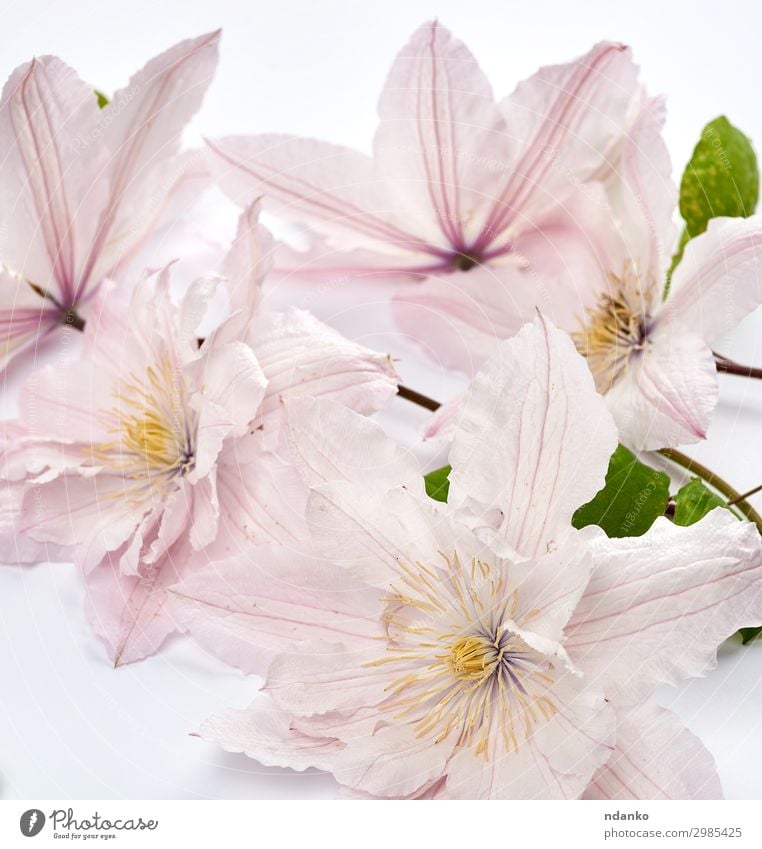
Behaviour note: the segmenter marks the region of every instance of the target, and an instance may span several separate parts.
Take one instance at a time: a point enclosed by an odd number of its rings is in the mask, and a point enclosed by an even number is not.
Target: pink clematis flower
[[[629,103],[636,89],[636,71],[627,48],[617,44],[599,43],[586,55],[565,65],[543,68],[502,102],[496,102],[490,86],[470,51],[436,21],[421,26],[395,60],[378,105],[380,124],[373,141],[373,157],[329,143],[280,135],[223,138],[208,142],[211,166],[223,189],[241,205],[259,194],[286,216],[309,224],[319,239],[310,255],[292,258],[301,271],[350,274],[471,274],[488,287],[490,274],[502,270],[511,275],[524,261],[522,251],[545,241],[547,229],[565,237],[575,233],[574,223],[560,215],[565,201],[577,194],[577,184],[596,172],[624,129]]]
[[[322,400],[290,402],[290,432],[304,476],[313,486],[307,516],[323,560],[304,560],[281,572],[282,556],[263,547],[244,560],[232,559],[172,589],[185,624],[212,650],[249,671],[262,645],[276,654],[265,675],[264,694],[247,710],[229,710],[205,722],[200,736],[269,765],[330,770],[350,796],[446,798],[714,798],[722,793],[710,754],[674,716],[649,701],[656,685],[702,674],[713,665],[718,644],[740,626],[762,622],[762,543],[755,528],[719,509],[687,529],[662,517],[644,537],[611,541],[597,529],[573,530],[570,521],[574,510],[600,488],[616,438],[615,426],[584,362],[567,335],[540,319],[503,344],[477,375],[458,418],[451,454],[450,497],[445,506],[426,498],[417,463],[370,422]]]
[[[427,299],[425,306],[411,286],[397,296],[406,326],[419,327],[430,350],[444,358],[455,332],[462,370],[481,362],[538,307],[573,335],[579,351],[586,356],[598,390],[605,396],[625,444],[642,451],[696,442],[705,437],[720,393],[711,343],[735,326],[762,302],[762,216],[712,219],[706,232],[690,240],[671,280],[668,297],[663,297],[667,272],[675,245],[676,229],[673,222],[679,193],[671,178],[671,162],[661,134],[665,114],[662,100],[645,98],[622,143],[615,168],[605,177],[607,220],[589,227],[586,234],[596,261],[571,277],[542,278],[521,304],[506,288],[494,287],[488,295],[469,285],[449,286],[447,297]],[[456,398],[434,417],[425,434],[430,437],[450,433],[458,402]]]
[[[602,265],[593,303],[573,330],[578,349],[586,356],[599,391],[605,395],[624,442],[637,449],[654,449],[696,442],[705,438],[719,394],[716,366],[711,346],[719,336],[729,331],[762,302],[762,216],[712,219],[706,231],[690,241],[672,276],[667,298],[662,294],[675,243],[674,217],[679,193],[670,178],[670,157],[660,134],[664,119],[663,103],[658,99],[647,100],[624,142],[618,175],[609,179],[609,193],[617,232],[599,232],[597,245]]]
[[[182,131],[199,106],[216,67],[218,32],[180,43],[151,61],[101,110],[92,87],[78,78],[75,72],[56,57],[46,55],[18,68],[6,83],[0,103],[0,137],[3,141],[4,158],[0,175],[0,367],[27,347],[52,334],[62,324],[82,329],[103,279],[115,277],[176,204],[205,172],[197,153],[177,154]]]
[[[198,332],[217,282],[197,281],[176,306],[169,296],[169,268],[139,284],[126,315],[110,297],[102,298],[91,316],[82,359],[34,372],[22,391],[20,424],[13,427],[5,455],[6,493],[13,509],[3,512],[3,529],[16,560],[34,561],[68,553],[82,567],[89,585],[88,609],[96,631],[106,639],[112,658],[121,664],[153,652],[176,626],[166,611],[165,587],[208,562],[266,541],[299,546],[306,492],[280,453],[270,451],[277,446],[282,399],[302,395],[325,395],[365,413],[383,407],[396,393],[395,374],[388,357],[357,346],[298,309],[283,314],[258,311],[256,291],[268,266],[269,238],[257,222],[257,208],[246,210],[225,266],[232,281],[230,300],[235,311],[199,344]]]

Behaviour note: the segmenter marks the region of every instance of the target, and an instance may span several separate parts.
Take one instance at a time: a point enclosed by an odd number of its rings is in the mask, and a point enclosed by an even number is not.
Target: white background
[[[392,58],[420,22],[436,16],[471,46],[501,97],[540,64],[570,59],[602,37],[630,43],[651,91],[668,94],[670,110],[666,136],[679,174],[705,122],[723,112],[762,146],[762,106],[760,102],[762,9],[757,2],[569,2],[499,0],[342,2],[194,0],[110,2],[25,0],[0,4],[0,76],[35,54],[57,53],[103,91],[114,91],[147,59],[180,39],[223,26],[221,68],[193,131],[215,136],[235,132],[288,131],[368,148],[374,122],[375,101]],[[72,567],[0,568],[0,795],[5,798],[332,797],[336,785],[326,776],[263,768],[241,756],[227,755],[189,735],[207,715],[226,706],[243,706],[252,700],[259,682],[225,668],[182,639],[173,640],[156,658],[114,671],[88,630],[81,612],[82,590]],[[661,701],[674,708],[715,754],[727,797],[762,799],[762,642],[746,649],[731,644],[722,648],[719,668],[706,678],[660,694]],[[722,396],[707,443],[690,451],[742,490],[762,481],[762,384],[727,375],[721,378]],[[362,292],[344,287],[341,292],[307,297],[311,308],[355,339],[395,354],[404,382],[442,400],[454,395],[463,382],[422,364],[420,354],[396,334],[384,308],[355,305]],[[718,349],[743,361],[762,366],[762,320],[758,314],[748,320]],[[424,414],[398,400],[381,418],[394,435],[414,445]],[[278,291],[279,301],[305,299],[303,290]],[[429,466],[437,460],[427,448],[420,455]]]

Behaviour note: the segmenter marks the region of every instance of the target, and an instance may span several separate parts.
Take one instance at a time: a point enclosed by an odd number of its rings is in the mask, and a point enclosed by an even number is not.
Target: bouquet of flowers
[[[676,448],[705,439],[719,392],[717,371],[759,378],[762,373],[713,352],[712,344],[762,302],[762,218],[755,216],[759,174],[751,142],[723,116],[708,123],[677,188],[662,135],[664,100],[647,94],[627,46],[603,42],[571,62],[542,68],[499,101],[469,50],[437,21],[422,25],[395,59],[380,98],[371,155],[325,142],[273,133],[206,139],[202,150],[184,150],[180,138],[214,76],[220,33],[180,43],[152,60],[111,97],[95,89],[55,56],[35,59],[13,71],[1,95],[0,128],[5,152],[0,173],[0,353],[6,374],[19,375],[18,416],[2,422],[2,536],[6,563],[73,562],[87,588],[86,617],[116,667],[157,653],[170,633],[182,632],[225,662],[265,680],[255,703],[208,718],[199,736],[270,766],[326,769],[352,798],[718,799],[722,792],[711,753],[652,697],[657,686],[703,675],[715,665],[718,646],[737,631],[750,643],[762,626],[762,520],[743,494]],[[267,292],[270,280],[298,281],[297,294],[348,279],[389,310],[414,351],[468,377],[471,386],[458,397],[434,400],[401,383],[391,356],[356,342],[311,315],[297,296],[277,310]],[[371,417],[398,397],[432,411],[421,437],[442,444],[448,464],[429,472]],[[196,202],[216,185],[240,209],[237,231],[224,251],[198,251],[205,214]],[[266,214],[283,235],[275,241],[259,218]],[[690,475],[675,487],[669,471]]]

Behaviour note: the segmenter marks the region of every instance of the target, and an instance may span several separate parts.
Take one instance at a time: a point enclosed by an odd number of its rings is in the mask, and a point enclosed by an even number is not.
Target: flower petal
[[[683,324],[673,323],[655,329],[646,348],[632,357],[628,371],[606,394],[606,400],[620,431],[620,438],[623,443],[637,450],[650,450],[697,442],[705,437],[718,396],[719,390],[714,359],[706,343]]]
[[[98,279],[113,270],[116,252],[120,260],[141,241],[150,227],[155,225],[166,205],[187,175],[187,161],[176,157],[185,126],[198,109],[215,71],[219,36],[219,30],[178,44],[152,59],[132,77],[126,87],[116,92],[112,100],[100,113],[102,144],[109,154],[108,175],[109,198],[98,223],[98,230],[83,270],[83,279]]]
[[[677,323],[700,335],[708,344],[723,333],[734,328],[742,319],[762,302],[762,216],[755,215],[748,218],[714,218],[709,221],[706,232],[690,240],[672,278],[669,296],[658,316],[660,322]]]
[[[615,728],[615,713],[599,693],[586,689],[585,683],[568,673],[564,680],[554,685],[554,692],[559,695],[557,711],[552,718],[534,730],[531,737],[507,754],[499,753],[487,763],[468,749],[460,750],[448,763],[444,798],[474,799],[578,799],[599,767],[610,757],[613,747]]]
[[[465,394],[460,394],[442,404],[426,423],[422,432],[423,440],[450,442],[454,436],[457,419]]]
[[[74,71],[55,57],[44,56],[16,69],[5,86],[0,104],[0,135],[5,153],[0,191],[0,202],[4,225],[0,230],[0,253],[6,266],[51,295],[60,304],[71,307],[76,290],[83,278],[84,251],[94,238],[100,211],[106,199],[106,186],[103,175],[107,162],[105,151],[98,145],[88,145],[100,116],[93,89],[80,80]]]
[[[665,119],[665,106],[663,98],[646,98],[623,141],[621,154],[609,182],[611,202],[620,225],[619,234],[623,238],[626,260],[661,285],[670,260],[676,236],[676,228],[673,220],[679,193],[671,177],[671,161],[661,133]],[[621,274],[622,268],[611,268],[614,273]]]
[[[295,729],[290,715],[272,704],[271,700],[261,696],[246,710],[227,710],[206,720],[199,731],[199,736],[208,741],[216,743],[228,752],[243,753],[264,765],[291,769],[302,771],[313,766],[326,770],[331,770],[335,754],[343,749],[343,744],[330,737],[311,737]]]
[[[397,376],[389,356],[369,350],[347,339],[302,310],[291,309],[285,313],[270,313],[251,326],[247,338],[268,381],[267,391],[262,408],[263,418],[278,411],[282,400],[301,396],[322,397],[334,400],[362,413],[370,413],[382,408],[396,395]]]
[[[538,221],[581,182],[593,175],[602,165],[625,130],[629,107],[637,89],[636,69],[628,49],[622,45],[603,42],[594,46],[587,54],[566,64],[542,68],[519,86],[502,104],[506,124],[514,141],[505,175],[493,190],[494,200],[483,228],[483,240],[488,244],[510,227],[513,231],[521,229],[521,219]]]
[[[85,575],[87,589],[85,612],[95,633],[105,642],[110,660],[117,666],[138,661],[154,654],[169,636],[178,630],[178,624],[170,609],[166,589],[180,580],[200,564],[188,547],[181,541],[154,564],[142,565],[137,575],[125,575],[120,572],[119,561],[123,559],[124,551],[118,551],[107,555],[99,565]]]
[[[251,320],[261,301],[261,287],[264,279],[272,267],[274,246],[271,234],[259,221],[261,202],[257,200],[244,209],[239,219],[237,233],[223,264],[223,273],[227,280],[230,288],[230,307],[232,312],[240,312],[243,328]]]
[[[250,347],[242,342],[233,342],[219,346],[212,344],[205,356],[197,361],[196,385],[204,387],[192,402],[198,413],[195,468],[189,476],[189,481],[194,482],[207,475],[213,466],[222,447],[223,441],[228,436],[242,435],[251,421],[256,417],[267,389],[267,380]]]
[[[4,369],[13,357],[54,331],[58,327],[63,327],[63,319],[61,311],[50,301],[41,297],[26,283],[4,269],[0,269],[0,372]]]
[[[308,222],[321,232],[342,240],[346,248],[367,247],[390,255],[419,247],[421,239],[387,220],[388,212],[384,184],[376,175],[370,158],[349,148],[285,135],[270,134],[246,137],[240,136],[207,141],[210,167],[223,190],[242,207],[261,195],[278,210],[297,220]]]
[[[64,546],[59,546],[46,542],[38,542],[22,532],[19,527],[22,516],[25,488],[23,483],[3,479],[0,483],[0,551],[2,551],[2,564],[28,564],[52,561],[68,562],[72,556],[72,548]]]
[[[266,449],[259,431],[255,430],[245,437],[227,441],[218,458],[216,482],[220,518],[216,538],[204,549],[208,559],[215,561],[246,554],[252,544],[278,542],[293,550],[302,550],[308,539],[304,515],[308,491],[293,467],[284,459]]]
[[[308,500],[307,517],[313,538],[321,551],[334,562],[348,570],[352,575],[373,585],[388,587],[389,582],[401,574],[400,564],[430,562],[443,548],[437,536],[446,538],[444,550],[451,549],[457,540],[470,540],[470,534],[465,527],[456,532],[443,514],[438,514],[433,502],[424,495],[415,495],[403,487],[383,493],[366,486],[340,481],[322,485],[313,491]]]
[[[678,527],[665,518],[658,518],[648,533],[640,537],[617,539],[596,538],[590,544],[595,566],[592,579],[571,620],[564,645],[573,661],[589,679],[598,679],[610,697],[638,698],[649,695],[659,683],[676,683],[686,678],[700,676],[715,665],[718,645],[741,627],[762,625],[762,542],[754,525],[737,521],[728,511],[718,508],[690,527]]]
[[[286,651],[297,642],[307,640],[346,640],[357,646],[364,644],[371,646],[384,635],[379,617],[381,605],[377,591],[351,583],[345,571],[322,560],[295,553],[281,546],[260,546],[239,557],[220,563],[213,563],[170,590],[173,609],[178,619],[200,644],[230,664],[250,673],[262,674],[274,652]]]
[[[495,181],[495,151],[507,142],[502,114],[494,100],[490,85],[470,51],[435,20],[421,26],[395,59],[379,101],[380,124],[374,140],[375,166],[383,177],[398,216],[404,221],[416,221],[420,231],[430,243],[451,251],[465,250],[479,232],[482,223],[477,212],[492,192]]]
[[[414,491],[423,492],[423,479],[416,456],[387,436],[379,424],[334,401],[304,397],[286,401],[288,436],[294,462],[308,485],[313,487],[329,481],[342,480],[363,483],[369,487],[384,491],[402,484]]]
[[[411,724],[391,724],[380,727],[370,734],[358,735],[338,754],[332,767],[333,774],[340,783],[355,790],[376,796],[397,798],[417,795],[443,776],[451,746],[446,740],[436,745],[433,740],[433,735],[419,736]]]
[[[507,267],[500,270],[485,266],[467,271],[429,277],[400,287],[393,296],[392,307],[395,320],[402,330],[422,347],[440,366],[455,369],[472,376],[495,351],[501,341],[511,337],[534,315],[535,295],[533,283],[516,268]]]
[[[345,712],[376,705],[385,698],[388,675],[373,663],[385,652],[380,642],[363,642],[356,646],[353,640],[334,642],[308,641],[301,643],[290,652],[278,655],[269,666],[263,691],[267,692],[278,706],[296,715],[310,716],[331,711]]]
[[[499,508],[503,514],[501,531],[511,546],[527,558],[543,552],[571,528],[571,515],[602,487],[608,462],[617,442],[614,424],[602,398],[597,394],[588,368],[568,336],[541,318],[535,324],[526,326],[517,336],[502,345],[475,378],[462,406],[451,451],[450,503],[457,506],[473,499],[488,509]]]
[[[370,248],[348,248],[324,235],[305,229],[301,234],[307,241],[306,247],[298,249],[284,242],[277,243],[274,261],[275,269],[285,278],[319,284],[313,295],[318,295],[323,291],[329,291],[345,284],[351,279],[385,283],[389,280],[406,281],[417,277],[431,267],[431,260],[412,251],[400,251],[398,255],[385,254]]]
[[[620,711],[617,720],[616,749],[610,760],[596,773],[590,786],[584,795],[585,799],[621,799],[652,800],[697,799],[723,799],[723,793],[713,757],[695,735],[687,729],[673,713],[650,702],[646,702],[628,710]]]
[[[27,488],[18,527],[20,532],[39,542],[46,542],[61,546],[77,546],[79,562],[85,570],[91,569],[109,552],[115,551],[132,537],[143,518],[150,510],[150,500],[136,501],[125,480],[120,475],[106,474],[95,476],[75,472],[62,475],[48,482]]]

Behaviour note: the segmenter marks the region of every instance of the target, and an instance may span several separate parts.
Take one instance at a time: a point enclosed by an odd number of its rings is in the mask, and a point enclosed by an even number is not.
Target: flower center
[[[456,747],[473,746],[476,754],[489,757],[500,741],[505,751],[514,750],[533,733],[534,725],[549,720],[557,710],[548,691],[554,680],[552,663],[511,630],[532,619],[535,611],[521,611],[518,593],[508,589],[504,564],[494,567],[474,558],[466,568],[456,554],[444,558],[444,567],[430,567],[419,562],[414,569],[402,565],[404,587],[393,587],[385,619],[388,633],[387,654],[368,666],[389,665],[398,672],[386,688],[388,695],[381,708],[394,712],[394,720],[411,722],[418,737],[432,735],[438,743],[454,733]]]
[[[650,309],[654,288],[652,281],[644,286],[632,265],[628,263],[622,276],[611,275],[612,290],[601,294],[595,307],[588,309],[588,321],[582,323],[582,328],[571,335],[579,352],[586,357],[599,392],[603,394],[612,388],[626,372],[633,355],[644,350],[648,344],[648,330],[650,319]]]
[[[133,489],[165,487],[192,471],[195,465],[195,443],[196,417],[187,404],[187,390],[184,379],[172,366],[169,356],[165,355],[138,380],[133,377],[115,394],[117,405],[103,414],[103,419],[109,431],[115,435],[114,440],[97,444],[92,450],[94,459],[123,474],[126,479],[135,481]]]
[[[481,263],[481,258],[477,255],[473,255],[467,252],[461,252],[453,255],[452,263],[455,270],[464,271],[468,271]]]
[[[145,411],[143,416],[125,417],[122,442],[127,451],[142,459],[147,467],[157,470],[170,468],[176,464],[183,453],[183,444],[178,433],[169,421],[162,417],[156,410]]]
[[[461,637],[452,644],[449,660],[452,671],[456,678],[463,680],[479,680],[491,674],[495,667],[500,661],[502,654],[497,645],[481,635]]]

